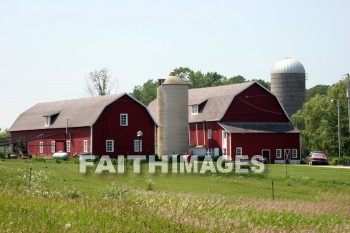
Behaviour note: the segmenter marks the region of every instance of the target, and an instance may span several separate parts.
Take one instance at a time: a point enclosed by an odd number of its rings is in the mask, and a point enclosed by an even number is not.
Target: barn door
[[[66,151],[65,146],[65,141],[63,140],[56,140],[56,152],[60,152],[60,151],[64,152]]]
[[[284,159],[285,163],[289,163],[290,159],[290,149],[284,149]]]

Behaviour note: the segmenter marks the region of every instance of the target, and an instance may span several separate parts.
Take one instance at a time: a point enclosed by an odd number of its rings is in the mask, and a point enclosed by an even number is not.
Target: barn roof
[[[123,93],[121,94],[92,97],[68,100],[56,101],[52,102],[38,103],[21,114],[19,116],[9,130],[10,131],[34,130],[38,129],[65,128],[68,120],[69,127],[79,127],[92,126],[96,121],[102,112],[107,106],[123,96],[128,94]],[[51,115],[52,121],[50,126],[45,126],[45,117]]]
[[[265,122],[262,123],[258,122],[221,122],[219,123],[227,132],[232,133],[300,133],[300,131],[293,126],[290,122],[285,123]]]
[[[191,115],[191,109],[189,109],[189,122],[216,121],[220,121],[226,112],[235,96],[239,94],[257,82],[247,82],[243,83],[211,87],[201,88],[189,89],[189,107],[192,105],[205,105],[200,114],[195,115]],[[154,119],[157,119],[157,100],[153,100],[148,106],[148,108]]]

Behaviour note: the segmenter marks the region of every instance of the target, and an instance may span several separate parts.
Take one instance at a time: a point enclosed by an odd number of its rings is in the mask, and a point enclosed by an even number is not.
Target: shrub
[[[333,165],[349,165],[349,158],[341,157],[343,158],[335,158],[331,160],[330,164]]]

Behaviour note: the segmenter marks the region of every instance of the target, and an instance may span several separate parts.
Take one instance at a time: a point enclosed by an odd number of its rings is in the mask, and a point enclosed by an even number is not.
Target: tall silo
[[[158,146],[157,151],[158,155],[184,154],[188,152],[189,144],[188,137],[188,84],[185,80],[175,76],[170,76],[163,80],[159,80],[158,84],[157,93],[158,117]]]
[[[302,106],[305,100],[305,71],[304,67],[300,62],[295,59],[291,58],[286,58],[276,62],[271,71],[271,92],[276,95],[279,100],[288,114],[290,116],[291,116],[303,107]]]

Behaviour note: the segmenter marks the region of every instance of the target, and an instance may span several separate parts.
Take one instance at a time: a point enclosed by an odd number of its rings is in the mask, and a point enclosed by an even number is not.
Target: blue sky
[[[350,72],[350,1],[343,0],[321,1],[306,0],[284,1],[261,0],[235,1],[213,0],[141,1],[101,0],[97,1],[81,0],[62,0],[58,1],[42,0],[21,1],[17,0],[0,1],[0,128],[10,127],[20,113],[39,102],[86,97],[85,80],[89,72],[107,67],[115,78],[119,80],[118,92],[131,92],[134,86],[141,85],[149,79],[156,79],[166,77],[172,69],[182,66],[205,72],[217,72],[228,77],[241,75],[248,79],[256,78],[270,81],[270,70],[277,61],[286,57],[292,57],[300,61],[304,66],[308,77],[307,88],[320,84],[332,84],[341,79],[343,75]]]

